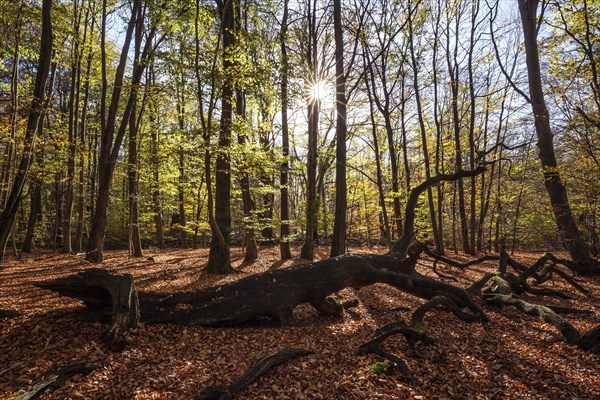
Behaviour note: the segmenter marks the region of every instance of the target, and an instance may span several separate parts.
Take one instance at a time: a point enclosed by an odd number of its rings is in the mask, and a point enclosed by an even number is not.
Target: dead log
[[[428,179],[412,190],[405,211],[405,222],[403,235],[394,247],[391,253],[386,255],[345,255],[320,261],[309,265],[270,271],[245,278],[230,284],[191,293],[159,294],[153,293],[140,293],[138,307],[132,277],[127,275],[112,275],[101,270],[88,270],[76,275],[36,284],[40,287],[82,300],[89,310],[88,315],[100,319],[112,318],[106,335],[113,338],[127,327],[135,326],[138,308],[141,322],[151,323],[170,322],[187,325],[224,326],[240,324],[259,317],[271,317],[286,325],[293,321],[293,310],[298,304],[309,303],[323,314],[340,315],[344,307],[332,295],[347,287],[359,288],[376,283],[387,283],[407,293],[426,299],[442,295],[449,299],[459,307],[466,307],[486,321],[486,315],[472,300],[468,293],[463,289],[428,278],[415,271],[415,264],[421,253],[421,248],[411,248],[414,238],[414,215],[419,195],[428,188],[443,181],[451,181],[477,175],[485,171],[485,166],[479,166],[475,170],[463,171],[448,175],[442,174]]]
[[[233,398],[233,394],[238,392],[244,389],[261,376],[268,372],[271,369],[294,359],[314,353],[310,350],[300,349],[286,349],[279,352],[265,356],[257,360],[254,365],[250,368],[240,377],[228,385],[212,385],[205,388],[201,391],[199,395],[195,397],[195,400],[229,400]]]
[[[100,366],[100,364],[83,361],[78,361],[55,369],[49,372],[42,378],[28,387],[28,388],[21,391],[10,400],[33,400],[38,399],[44,395],[53,391],[59,388],[68,380],[77,375],[87,375]]]
[[[443,294],[460,307],[465,307],[485,320],[485,314],[463,289],[423,276],[414,270],[414,264],[419,254],[417,253],[402,261],[393,255],[345,255],[316,262],[311,264],[266,272],[250,276],[229,284],[189,293],[161,294],[139,292],[140,321],[146,323],[163,323],[168,322],[185,325],[226,326],[241,324],[259,317],[270,317],[285,325],[293,322],[293,309],[300,304],[309,303],[322,313],[337,316],[343,307],[330,296],[347,287],[359,288],[376,283],[386,283],[414,296],[427,299]],[[109,289],[114,286],[112,280],[121,281],[124,276],[91,270],[79,274],[37,284],[37,286],[58,292],[59,294],[80,299],[93,312],[87,312],[89,316],[96,315],[99,320],[111,317],[113,321],[122,321],[109,311],[114,309],[114,301]]]

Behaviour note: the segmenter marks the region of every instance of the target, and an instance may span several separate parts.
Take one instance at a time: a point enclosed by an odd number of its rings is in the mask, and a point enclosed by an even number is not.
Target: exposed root
[[[429,344],[434,341],[427,335],[428,331],[424,321],[425,316],[427,312],[440,306],[444,306],[460,319],[469,322],[483,322],[487,321],[485,314],[477,313],[469,313],[462,310],[450,299],[442,295],[437,295],[415,310],[411,319],[411,326],[406,325],[403,321],[399,321],[387,324],[375,330],[373,335],[373,339],[359,347],[359,353],[366,354],[373,354],[388,360],[396,365],[400,369],[404,376],[410,377],[410,372],[405,362],[395,354],[385,351],[381,346],[384,340],[395,334],[402,334],[405,338],[413,355],[417,354],[415,346],[419,342]]]
[[[572,325],[555,311],[550,307],[542,305],[530,303],[518,298],[511,293],[509,283],[500,277],[496,276],[491,280],[491,284],[485,291],[484,297],[487,302],[500,306],[512,306],[522,311],[526,314],[540,317],[543,321],[553,325],[563,337],[567,343],[575,345],[584,350],[595,350],[599,349],[600,341],[600,326],[592,329],[586,333],[582,334]],[[566,311],[558,309],[559,311]]]
[[[431,343],[432,339],[427,336],[425,331],[420,331],[409,326],[401,321],[396,321],[385,325],[377,329],[374,333],[374,338],[360,346],[358,350],[359,354],[372,354],[391,361],[401,372],[406,377],[410,377],[410,372],[405,362],[399,357],[382,349],[381,345],[384,340],[395,334],[402,334],[406,339],[412,351],[417,342]]]
[[[21,391],[14,397],[10,400],[32,400],[41,398],[45,394],[49,393],[59,388],[66,381],[77,375],[86,375],[97,369],[100,365],[96,363],[92,363],[84,361],[79,361],[55,369],[50,371],[42,378]]]
[[[203,389],[199,395],[195,397],[195,400],[225,400],[233,398],[233,394],[244,389],[261,376],[265,374],[272,368],[297,358],[308,355],[313,353],[313,351],[304,349],[286,349],[279,352],[265,356],[257,360],[252,367],[247,370],[243,375],[228,385],[212,385]]]

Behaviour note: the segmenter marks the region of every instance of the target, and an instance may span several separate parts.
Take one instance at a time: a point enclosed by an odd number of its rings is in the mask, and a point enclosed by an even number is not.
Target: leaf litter
[[[259,357],[286,348],[308,348],[316,353],[276,368],[235,396],[240,399],[507,399],[520,398],[551,399],[567,398],[600,399],[600,355],[582,351],[563,342],[552,326],[511,308],[496,309],[484,307],[491,321],[486,324],[462,322],[443,309],[428,314],[425,321],[434,344],[417,346],[417,355],[411,355],[403,337],[390,337],[384,344],[385,349],[401,357],[407,364],[414,379],[410,382],[393,372],[390,376],[372,373],[372,366],[381,360],[373,355],[357,355],[358,347],[370,339],[374,329],[389,322],[410,319],[412,311],[425,301],[379,283],[359,290],[345,289],[339,294],[345,299],[359,299],[359,306],[346,311],[343,320],[320,316],[307,304],[294,309],[296,323],[291,327],[279,327],[270,323],[231,328],[184,327],[171,324],[142,325],[131,332],[132,341],[122,353],[111,353],[101,342],[102,323],[80,321],[75,314],[81,303],[34,287],[32,283],[64,276],[93,267],[80,256],[58,254],[41,251],[20,259],[8,258],[0,269],[0,399],[7,399],[54,368],[76,360],[99,362],[103,366],[86,376],[76,376],[42,399],[191,399],[208,385],[226,384],[239,376]],[[113,272],[133,274],[139,291],[189,291],[222,284],[273,268],[286,268],[303,260],[278,261],[277,248],[262,249],[259,262],[243,263],[242,248],[233,248],[233,264],[242,273],[225,276],[211,276],[202,270],[207,260],[207,249],[151,251],[142,259],[128,259],[126,251],[107,251],[103,267]],[[600,324],[600,282],[598,277],[583,277],[579,280],[594,293],[590,298],[574,292],[557,280],[556,288],[574,296],[570,300],[522,297],[533,302],[594,310],[592,315],[566,315],[567,319],[582,332]],[[441,272],[457,280],[450,283],[466,287],[497,266],[489,262],[464,270],[440,266]],[[442,280],[431,271],[431,261],[424,257],[417,267],[419,272]],[[530,264],[539,256],[533,253],[518,253],[515,258]],[[316,259],[327,257],[328,249],[319,246]],[[366,249],[350,249],[357,254]]]

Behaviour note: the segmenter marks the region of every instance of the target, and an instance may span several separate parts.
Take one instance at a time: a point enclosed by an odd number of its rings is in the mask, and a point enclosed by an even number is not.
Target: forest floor
[[[496,309],[485,307],[490,323],[465,323],[444,310],[429,313],[425,321],[434,344],[417,346],[419,358],[409,357],[406,341],[399,335],[386,340],[383,347],[405,359],[415,379],[409,384],[395,373],[391,376],[373,374],[369,367],[379,359],[372,355],[357,355],[358,346],[369,340],[375,328],[389,322],[400,320],[408,321],[414,309],[424,302],[388,286],[378,284],[358,290],[346,289],[341,294],[344,299],[357,298],[360,306],[347,311],[342,320],[319,316],[310,306],[300,306],[293,312],[297,320],[295,326],[282,328],[273,325],[226,328],[183,327],[170,324],[144,325],[132,331],[132,341],[122,353],[111,353],[100,341],[102,324],[78,321],[74,311],[82,307],[81,303],[34,287],[32,283],[68,275],[90,267],[81,256],[59,255],[44,251],[18,259],[8,258],[0,267],[0,314],[17,310],[21,316],[0,319],[0,399],[8,398],[52,369],[78,359],[100,362],[102,366],[87,376],[77,376],[43,399],[190,399],[206,386],[218,383],[228,383],[240,375],[259,357],[286,348],[309,348],[315,353],[276,368],[235,397],[239,399],[362,399],[499,398],[600,399],[600,355],[587,353],[565,343],[552,326],[512,308]],[[251,274],[298,264],[300,260],[278,261],[278,248],[263,248],[258,262],[242,264],[242,249],[234,248],[232,256],[234,264],[243,273],[227,276],[211,276],[202,271],[207,259],[207,249],[149,251],[140,259],[128,259],[126,251],[107,251],[103,267],[115,272],[133,274],[139,291],[186,291],[225,283]],[[574,300],[522,297],[533,302],[595,310],[594,315],[566,315],[567,319],[582,332],[600,324],[600,278],[582,277],[579,282],[593,291],[593,297],[585,297],[556,281],[556,287],[573,296]],[[496,267],[495,263],[485,263],[463,271],[441,265],[440,270],[458,280],[446,282],[465,287]],[[530,264],[541,254],[535,253],[517,253],[514,258]],[[421,273],[432,276],[431,264],[425,257],[416,267]],[[326,258],[329,249],[320,246],[317,257]],[[349,249],[355,253],[370,251],[366,249]],[[467,258],[450,254],[455,260]]]

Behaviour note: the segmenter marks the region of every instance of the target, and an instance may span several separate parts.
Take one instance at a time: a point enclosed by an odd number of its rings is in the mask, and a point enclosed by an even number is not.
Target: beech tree
[[[42,4],[42,31],[40,42],[39,58],[34,88],[24,141],[24,146],[21,158],[10,190],[2,212],[0,216],[0,261],[4,258],[7,242],[14,223],[17,210],[20,205],[25,184],[32,163],[34,159],[35,142],[38,132],[43,125],[44,110],[43,106],[45,97],[47,80],[49,75],[53,49],[52,10],[53,0],[44,0]]]
[[[336,108],[336,170],[335,174],[336,184],[335,210],[334,225],[331,250],[331,256],[337,256],[345,253],[346,245],[346,221],[347,199],[346,158],[347,125],[346,98],[346,77],[344,65],[344,37],[343,33],[341,0],[333,0],[334,31],[335,49],[335,76],[336,90],[335,94]]]
[[[221,22],[221,29],[223,41],[223,62],[222,60],[224,78],[221,99],[221,117],[215,178],[216,191],[215,196],[215,224],[212,228],[213,234],[211,241],[207,270],[212,273],[228,273],[232,271],[230,255],[231,209],[231,170],[229,149],[231,145],[233,107],[235,99],[234,94],[235,82],[233,52],[235,45],[235,17],[233,0],[217,0]]]
[[[289,241],[290,232],[289,195],[289,157],[290,153],[289,140],[288,110],[289,100],[288,84],[289,78],[289,60],[287,48],[287,39],[289,15],[289,0],[284,0],[283,9],[283,14],[279,36],[281,52],[281,123],[282,145],[282,155],[283,159],[281,165],[280,182],[281,186],[280,193],[280,201],[281,205],[280,214],[281,223],[280,232],[281,239],[280,250],[281,259],[287,259],[292,258]]]
[[[554,149],[553,138],[554,137],[550,123],[550,116],[546,104],[542,82],[541,71],[537,40],[539,28],[542,22],[538,18],[539,0],[519,0],[519,10],[523,30],[529,86],[529,96],[525,96],[532,109],[538,142],[539,156],[544,177],[544,184],[549,196],[558,229],[565,247],[574,261],[581,265],[582,270],[593,268],[596,264],[590,254],[589,250],[580,233],[572,213],[565,186],[562,181]]]
[[[157,28],[157,14],[147,34],[145,46],[137,48],[141,53],[136,54],[131,81],[131,88],[124,112],[118,124],[117,117],[123,89],[124,77],[129,49],[142,4],[142,0],[134,0],[130,17],[127,27],[119,62],[115,75],[109,108],[106,110],[105,99],[107,91],[106,60],[105,47],[102,46],[103,84],[103,93],[101,111],[102,131],[98,164],[99,168],[99,184],[95,210],[92,220],[91,232],[86,254],[86,260],[93,262],[101,262],[103,258],[103,250],[111,183],[116,162],[129,122],[133,107],[138,97],[139,87],[145,69],[152,54],[152,48]],[[102,31],[101,36],[104,40],[106,33],[106,2],[104,2],[102,16]]]
[[[321,79],[318,60],[317,5],[316,0],[307,0],[307,6],[305,15],[307,26],[306,37],[305,58],[308,69],[308,90],[312,94],[308,96],[307,113],[308,125],[307,129],[308,143],[306,162],[307,174],[306,193],[306,223],[305,238],[301,253],[301,258],[313,260],[314,254],[314,245],[316,225],[317,204],[316,200],[317,196],[317,150],[320,107],[321,99],[318,94],[320,80]]]

